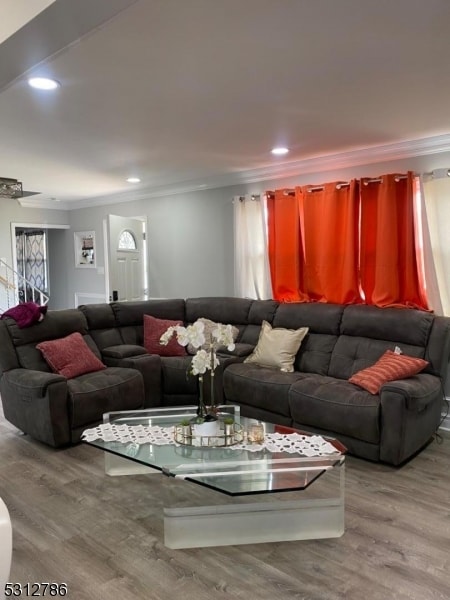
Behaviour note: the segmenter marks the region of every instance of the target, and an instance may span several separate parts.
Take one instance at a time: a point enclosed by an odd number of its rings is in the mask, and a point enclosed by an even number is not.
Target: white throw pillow
[[[263,321],[257,345],[251,355],[244,360],[245,363],[254,363],[266,367],[277,368],[285,372],[293,372],[295,358],[302,341],[308,332],[309,328],[303,327],[296,330],[281,328],[273,328],[267,321]]]

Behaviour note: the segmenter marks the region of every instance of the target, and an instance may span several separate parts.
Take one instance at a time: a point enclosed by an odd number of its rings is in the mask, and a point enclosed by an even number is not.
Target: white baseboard
[[[74,306],[77,307],[82,304],[92,304],[108,302],[105,297],[105,294],[98,293],[84,292],[75,292],[74,297]]]

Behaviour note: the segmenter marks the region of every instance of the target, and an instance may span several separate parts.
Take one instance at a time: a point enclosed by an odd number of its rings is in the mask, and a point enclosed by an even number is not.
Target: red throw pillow
[[[349,382],[353,383],[365,389],[373,394],[377,394],[384,383],[391,381],[409,377],[418,373],[426,367],[429,363],[422,359],[395,353],[391,350],[387,350],[375,364],[354,374],[353,376],[349,378]]]
[[[65,337],[50,341],[45,341],[37,344],[36,348],[40,350],[44,358],[54,373],[55,372],[69,379],[91,372],[97,371],[107,368],[96,356],[89,347],[80,333],[76,332]]]
[[[157,354],[161,356],[185,356],[187,353],[185,347],[180,345],[177,340],[176,334],[170,339],[167,345],[161,345],[160,340],[161,336],[170,326],[183,325],[182,321],[178,321],[163,319],[159,319],[150,315],[144,315],[144,346],[149,354]]]

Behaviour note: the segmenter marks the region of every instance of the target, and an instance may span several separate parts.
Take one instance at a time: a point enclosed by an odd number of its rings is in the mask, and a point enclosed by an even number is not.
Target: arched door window
[[[135,238],[132,232],[128,231],[129,230],[125,230],[119,235],[118,246],[118,250],[137,250],[137,246]]]

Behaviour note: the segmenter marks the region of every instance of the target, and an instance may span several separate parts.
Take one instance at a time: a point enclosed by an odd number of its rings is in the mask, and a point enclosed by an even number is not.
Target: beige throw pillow
[[[245,363],[255,363],[261,366],[277,368],[285,372],[293,372],[295,358],[302,341],[308,332],[309,327],[303,327],[296,330],[280,328],[273,328],[268,322],[263,321],[257,345],[251,355],[244,360]]]

